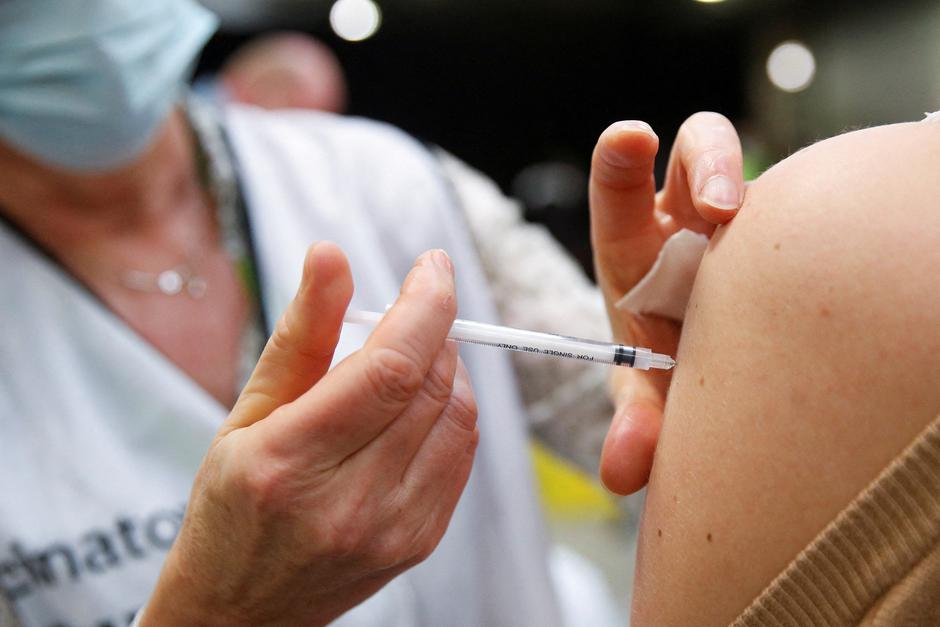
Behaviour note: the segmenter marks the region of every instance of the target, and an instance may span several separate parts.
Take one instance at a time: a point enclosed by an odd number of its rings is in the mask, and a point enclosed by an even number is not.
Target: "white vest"
[[[42,255],[0,226],[0,326],[0,589],[13,598],[26,626],[119,627],[146,601],[166,552],[177,531],[193,475],[226,410]],[[353,306],[380,310],[395,299],[400,283],[418,254],[435,246],[449,251],[457,267],[460,316],[481,321],[495,321],[495,314],[473,246],[435,161],[423,147],[396,130],[375,123],[302,112],[267,113],[249,109],[231,109],[226,124],[238,162],[256,248],[263,301],[269,320],[276,320],[297,288],[305,248],[315,239],[336,241],[351,259],[356,289]],[[546,543],[526,452],[526,424],[507,355],[482,348],[461,349],[477,394],[481,440],[472,476],[444,539],[434,554],[336,622],[343,626],[554,626],[561,623],[546,568]],[[364,330],[349,327],[341,337],[337,360],[362,345]]]

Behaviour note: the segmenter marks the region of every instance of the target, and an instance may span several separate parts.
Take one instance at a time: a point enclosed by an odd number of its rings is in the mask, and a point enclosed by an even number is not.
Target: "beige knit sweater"
[[[940,416],[842,512],[764,591],[734,623],[734,627],[820,626],[907,627],[940,627],[940,421]]]

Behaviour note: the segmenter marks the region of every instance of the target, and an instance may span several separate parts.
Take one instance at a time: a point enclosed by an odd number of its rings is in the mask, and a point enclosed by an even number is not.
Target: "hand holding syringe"
[[[456,319],[447,338],[462,342],[553,357],[567,358],[606,364],[626,366],[646,370],[653,368],[670,370],[676,363],[670,356],[653,352],[649,349],[583,339]],[[345,323],[375,326],[381,321],[383,314],[349,309],[344,318]]]

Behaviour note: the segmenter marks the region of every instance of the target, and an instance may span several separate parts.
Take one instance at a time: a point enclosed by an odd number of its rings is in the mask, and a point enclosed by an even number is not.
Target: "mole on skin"
[[[821,317],[827,318],[831,316],[831,311],[828,307],[822,306],[820,309],[820,313]]]
[[[707,535],[707,540],[710,544],[713,540],[712,533],[709,532]]]
[[[702,386],[704,386],[705,381],[704,376],[701,376],[699,381],[699,385]]]

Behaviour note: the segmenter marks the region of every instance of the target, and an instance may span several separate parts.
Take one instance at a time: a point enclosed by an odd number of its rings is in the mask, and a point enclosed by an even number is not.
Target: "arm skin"
[[[640,541],[632,626],[728,625],[762,590],[940,411],[940,176],[940,125],[919,123],[874,128],[841,136],[804,149],[771,169],[750,187],[737,219],[718,231],[701,266],[687,314],[651,476]]]

